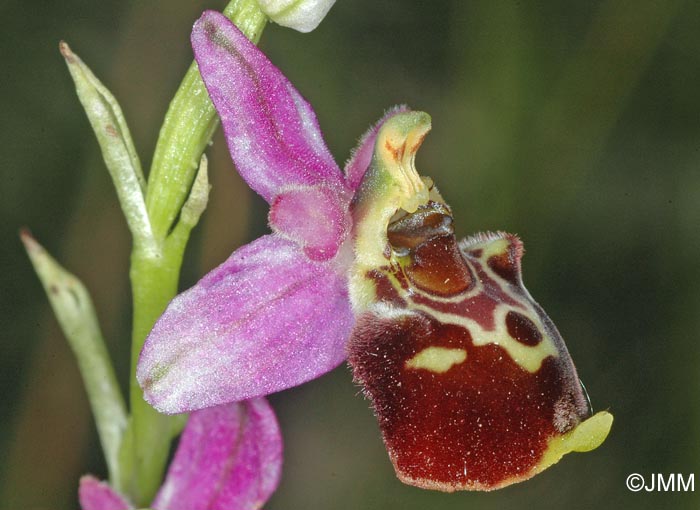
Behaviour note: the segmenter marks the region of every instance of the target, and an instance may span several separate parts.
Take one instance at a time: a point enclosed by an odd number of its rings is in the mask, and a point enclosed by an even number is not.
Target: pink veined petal
[[[311,261],[295,243],[269,234],[234,252],[227,261],[212,271],[193,287],[175,298],[153,328],[142,350],[137,370],[137,378],[143,389],[146,400],[161,412],[179,413],[265,395],[297,385],[320,376],[340,364],[345,358],[345,347],[353,322],[343,268],[336,267],[342,254],[328,264]]]
[[[310,259],[318,261],[328,260],[334,256],[350,231],[352,221],[349,214],[349,195],[339,195],[323,186],[312,187],[292,187],[281,192],[272,203],[269,218],[270,227],[279,234],[298,243]]]
[[[204,82],[220,117],[233,160],[239,172],[252,188],[270,203],[283,186],[325,184],[339,191],[345,189],[343,176],[324,142],[313,110],[292,85],[258,48],[253,44],[222,14],[207,10],[194,26],[191,38],[194,53]]]
[[[103,482],[90,475],[84,475],[80,480],[78,493],[80,505],[83,510],[130,510],[134,508],[131,504],[111,487],[107,482]]]
[[[399,113],[408,111],[410,109],[405,105],[397,105],[386,112],[384,116],[365,133],[360,139],[357,146],[353,151],[351,157],[345,166],[345,171],[346,181],[351,190],[355,191],[359,185],[366,171],[370,165],[374,152],[374,148],[377,134],[382,125],[390,118]]]
[[[278,424],[274,412],[264,398],[260,398],[196,411],[190,416],[165,480],[152,506],[154,510],[257,510],[266,502],[278,485],[282,462],[282,441]]]

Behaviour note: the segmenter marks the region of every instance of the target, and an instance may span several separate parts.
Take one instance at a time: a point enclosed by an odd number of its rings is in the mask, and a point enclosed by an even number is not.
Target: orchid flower
[[[608,412],[593,414],[561,335],[522,284],[520,262],[523,251],[520,239],[507,233],[480,234],[458,244],[454,234],[451,211],[429,178],[418,176],[414,163],[416,152],[430,128],[430,116],[404,107],[394,108],[365,135],[342,173],[326,147],[313,110],[278,69],[227,20],[215,12],[206,12],[193,28],[192,41],[200,72],[221,120],[233,160],[245,181],[270,204],[269,224],[273,232],[241,248],[189,290],[175,298],[150,333],[140,357],[137,376],[148,402],[163,413],[180,413],[265,395],[314,379],[349,359],[354,375],[373,404],[390,457],[401,480],[420,487],[442,490],[493,489],[529,478],[559,460],[566,452],[592,450],[605,440],[613,419]]]
[[[273,411],[264,398],[253,400],[205,409],[195,412],[190,416],[165,480],[151,506],[152,510],[222,510],[232,508],[243,510],[258,510],[276,488],[280,478],[282,455],[282,445],[279,428]],[[80,481],[79,498],[82,510],[127,510],[135,508],[126,498],[113,489],[110,485],[91,476],[84,476]]]

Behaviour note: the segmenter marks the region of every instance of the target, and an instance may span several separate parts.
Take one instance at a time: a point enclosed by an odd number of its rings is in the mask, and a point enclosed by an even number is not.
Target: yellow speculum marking
[[[501,286],[502,290],[523,307],[517,308],[511,305],[499,304],[494,310],[494,329],[486,329],[475,320],[456,314],[438,311],[432,307],[417,302],[412,299],[413,294],[419,294],[436,301],[458,303],[484,291],[483,285],[478,281],[474,287],[465,293],[447,298],[430,295],[418,289],[412,288],[407,292],[401,288],[395,278],[389,278],[398,292],[403,298],[412,302],[411,309],[422,311],[434,317],[442,323],[460,326],[468,330],[475,346],[481,346],[492,344],[500,346],[515,363],[523,369],[531,373],[536,373],[541,367],[544,360],[548,357],[558,357],[558,352],[534,308],[514,294],[508,287]],[[532,346],[521,343],[511,336],[506,326],[505,318],[509,311],[516,311],[531,320],[542,334],[542,340],[539,344]],[[474,246],[485,250],[480,258],[483,262],[482,268],[496,283],[503,280],[491,270],[486,262],[492,255],[500,255],[508,249],[509,243],[505,238],[498,240],[488,240]],[[405,265],[409,261],[401,261],[399,263]]]
[[[545,358],[558,355],[556,348],[550,338],[546,334],[541,342],[535,346],[524,345],[511,337],[505,326],[505,316],[510,308],[504,305],[499,305],[496,310],[496,327],[492,330],[487,330],[475,321],[462,316],[438,311],[430,307],[414,302],[411,308],[426,312],[445,324],[451,324],[463,327],[469,331],[474,345],[479,346],[493,344],[501,346],[515,363],[528,372],[534,373],[539,370]],[[531,319],[537,319],[532,314],[526,314]],[[539,320],[535,322],[540,327]]]
[[[467,357],[467,353],[464,349],[452,348],[448,348],[436,346],[432,346],[424,349],[405,362],[405,367],[409,369],[422,369],[441,374],[446,372],[455,365],[463,363]]]
[[[432,307],[416,302],[412,298],[414,294],[419,294],[437,301],[458,302],[484,291],[482,286],[478,281],[474,288],[463,294],[453,297],[440,299],[413,287],[408,290],[403,289],[392,270],[384,268],[382,272],[388,279],[401,297],[411,302],[411,309],[424,312],[445,324],[460,326],[468,330],[475,346],[482,346],[492,344],[500,346],[515,363],[523,369],[531,373],[536,373],[540,368],[544,360],[548,357],[558,357],[558,352],[550,336],[546,334],[544,326],[533,308],[520,301],[524,308],[516,308],[510,305],[500,304],[494,309],[494,329],[486,329],[476,321],[460,315],[436,310]],[[509,311],[516,311],[530,319],[542,333],[543,339],[538,345],[532,346],[523,344],[510,336],[506,326],[505,317]],[[376,300],[376,286],[374,280],[365,277],[358,278],[355,284],[356,294],[361,287],[365,291],[364,299],[371,300]],[[484,268],[497,282],[499,278],[484,264]],[[494,249],[489,255],[501,253]],[[399,260],[399,266],[408,262]],[[505,293],[512,295],[506,288]]]

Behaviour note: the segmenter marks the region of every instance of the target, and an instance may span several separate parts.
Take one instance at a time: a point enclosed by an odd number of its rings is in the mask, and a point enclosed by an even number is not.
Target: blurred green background
[[[524,277],[529,290],[558,324],[596,409],[609,408],[617,418],[608,441],[593,454],[575,454],[533,480],[493,493],[439,494],[404,486],[395,479],[372,414],[344,366],[320,380],[271,397],[284,430],[286,454],[283,480],[267,509],[487,509],[504,508],[697,509],[700,493],[630,493],[624,486],[629,473],[700,473],[700,96],[700,3],[670,0],[542,1],[476,1],[340,0],[320,27],[308,36],[270,24],[260,45],[314,106],[332,151],[342,163],[360,134],[390,106],[403,102],[432,114],[434,128],[417,157],[420,172],[432,176],[453,208],[459,235],[497,228],[519,233],[525,242]],[[130,322],[128,278],[129,238],[98,149],[56,46],[65,38],[120,100],[146,168],[169,100],[191,58],[187,34],[203,8],[223,8],[223,2],[179,1],[70,1],[58,2],[1,2],[0,154],[2,227],[0,406],[0,508],[75,510],[78,477],[85,472],[106,473],[75,364],[16,236],[23,224],[90,288],[112,353],[125,386]],[[211,148],[212,202],[191,242],[181,283],[186,288],[240,245],[266,231],[266,206],[236,176],[219,134]]]

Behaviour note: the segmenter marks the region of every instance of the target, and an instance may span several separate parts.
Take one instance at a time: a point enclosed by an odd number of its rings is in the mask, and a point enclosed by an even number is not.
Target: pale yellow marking
[[[423,311],[443,323],[461,326],[470,332],[474,345],[479,346],[493,344],[501,346],[519,366],[531,373],[537,372],[546,358],[550,356],[557,357],[558,351],[550,336],[546,334],[546,330],[534,308],[520,298],[516,296],[506,287],[501,289],[524,307],[522,308],[504,304],[497,305],[494,311],[494,330],[486,330],[478,322],[460,315],[439,311],[429,306],[418,303],[412,299],[414,293],[428,297],[432,300],[459,302],[483,291],[483,284],[477,280],[473,289],[463,294],[445,299],[430,295],[412,286],[407,292],[402,288],[390,270],[384,273],[403,298],[411,301],[410,309]],[[531,319],[543,336],[542,340],[538,345],[532,346],[522,344],[510,336],[505,321],[508,311],[516,311]],[[359,275],[351,275],[351,300],[354,310],[358,313],[365,310],[366,304],[376,300],[376,283]],[[491,274],[493,281],[501,282],[497,275]],[[484,263],[484,270],[491,273],[490,269]]]
[[[494,322],[495,326],[493,330],[486,330],[478,322],[462,316],[445,312],[440,312],[431,307],[417,303],[403,292],[404,297],[412,300],[412,308],[424,311],[442,322],[457,325],[465,328],[470,332],[474,345],[479,346],[493,344],[501,346],[519,366],[531,373],[537,372],[546,358],[550,356],[557,357],[558,351],[552,339],[548,334],[535,309],[529,302],[514,294],[508,286],[502,285],[503,281],[485,262],[489,257],[503,253],[508,249],[509,243],[507,239],[496,239],[473,245],[470,249],[479,248],[485,250],[480,259],[481,267],[506,295],[510,296],[514,302],[519,303],[523,308],[501,303],[495,307],[494,314]],[[510,336],[505,321],[505,317],[509,311],[515,311],[529,318],[535,325],[542,335],[542,341],[534,346],[525,345]],[[477,279],[473,289],[463,294],[448,299],[454,302],[464,300],[483,291],[483,284]],[[449,300],[426,294],[418,289],[414,291],[435,301],[447,301]],[[524,285],[522,288],[529,300],[533,301]]]
[[[479,249],[484,250],[479,259],[486,260],[494,255],[501,255],[508,252],[510,241],[506,238],[502,237],[501,233],[480,233],[468,238],[462,239],[459,243],[460,249],[464,251],[471,251]]]
[[[382,162],[372,165],[365,178],[371,185],[369,195],[365,197],[361,196],[355,212],[355,260],[350,277],[349,293],[353,310],[358,314],[368,309],[377,301],[377,283],[366,277],[367,271],[395,263],[395,257],[388,261],[383,254],[388,242],[386,232],[388,223],[399,209],[412,213],[421,204],[427,202],[429,190],[434,189],[430,180],[419,176],[414,165],[415,152],[430,127],[430,117],[419,112],[396,115],[386,123],[378,134],[374,157]],[[475,346],[493,344],[501,346],[520,367],[532,373],[537,372],[546,358],[559,355],[552,338],[547,334],[536,310],[520,296],[514,294],[501,278],[493,272],[486,262],[491,256],[507,252],[510,244],[509,239],[485,236],[482,241],[469,246],[469,249],[482,248],[483,253],[480,259],[483,270],[517,303],[521,303],[522,307],[500,304],[494,311],[495,328],[488,331],[475,321],[456,314],[440,312],[428,306],[416,303],[412,296],[421,295],[438,302],[457,303],[483,292],[483,284],[477,279],[471,290],[456,296],[443,297],[431,295],[412,286],[409,290],[402,289],[391,268],[383,271],[400,296],[411,302],[410,309],[423,311],[444,323],[453,324],[466,328],[471,334]],[[510,336],[505,323],[505,316],[512,309],[531,319],[544,337],[537,346],[524,345]],[[403,148],[402,157],[395,158],[393,150]],[[524,294],[531,299],[526,289]]]
[[[350,273],[349,290],[349,294],[352,310],[357,316],[368,309],[369,305],[378,302],[376,291],[377,287],[375,281],[366,276],[366,274],[358,271]]]
[[[462,316],[437,311],[430,307],[413,302],[412,308],[423,311],[445,324],[453,324],[466,328],[472,336],[473,345],[478,346],[493,344],[501,346],[519,366],[531,373],[537,372],[545,358],[552,356],[556,357],[558,353],[552,339],[547,335],[543,335],[542,341],[536,346],[525,345],[512,338],[508,332],[505,323],[505,316],[508,311],[517,309],[502,304],[497,306],[494,316],[496,327],[492,330],[486,330],[477,322]],[[536,325],[540,331],[544,331],[540,322],[535,314],[526,314]],[[518,313],[523,313],[521,309]]]
[[[406,361],[405,367],[411,369],[423,369],[437,373],[445,373],[455,365],[463,363],[467,357],[467,353],[464,349],[452,348],[448,348],[436,346],[432,346],[424,349],[410,359]]]
[[[484,250],[480,258],[485,262],[492,256],[501,255],[507,252],[511,242],[507,239],[499,239],[497,240],[491,241],[483,245],[479,246],[470,247],[470,249],[481,248]]]

